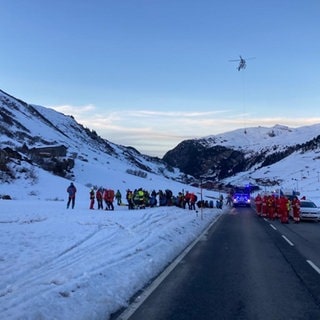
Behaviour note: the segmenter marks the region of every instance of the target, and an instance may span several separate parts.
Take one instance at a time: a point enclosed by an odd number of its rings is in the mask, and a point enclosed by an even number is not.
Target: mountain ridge
[[[320,124],[296,128],[292,128],[278,124],[272,127],[254,127],[243,129],[239,129],[216,135],[211,135],[201,138],[181,141],[176,147],[168,151],[162,159],[142,154],[133,147],[114,144],[110,141],[99,136],[95,131],[85,127],[77,122],[73,117],[42,106],[27,103],[0,90],[0,138],[1,144],[0,153],[1,177],[2,181],[12,181],[14,175],[9,165],[17,167],[19,161],[27,162],[31,167],[35,165],[70,180],[75,179],[73,168],[79,162],[85,162],[89,160],[88,152],[92,154],[92,158],[100,164],[104,163],[108,164],[113,159],[117,159],[117,168],[128,166],[126,170],[143,175],[150,173],[188,184],[203,180],[228,184],[238,184],[244,182],[242,177],[250,174],[253,184],[263,181],[278,184],[284,181],[272,175],[272,166],[276,166],[285,161],[290,162],[290,157],[297,156],[306,159],[306,153],[310,157],[303,166],[312,168],[313,173],[317,170],[313,162],[319,159],[320,141]],[[52,157],[52,163],[48,159],[36,158],[34,151],[40,148],[65,146],[67,155],[62,159]],[[270,173],[267,178],[265,171]]]
[[[73,116],[68,116],[54,110],[37,105],[31,105],[0,90],[0,120],[1,162],[2,180],[10,182],[14,175],[10,168],[14,162],[23,161],[43,168],[68,179],[75,179],[71,169],[75,164],[71,162],[78,161],[89,161],[88,152],[93,153],[93,158],[100,162],[104,162],[108,163],[109,159],[116,159],[121,165],[126,163],[129,171],[141,173],[146,172],[161,175],[164,177],[174,177],[178,180],[185,176],[178,171],[168,166],[165,162],[158,158],[144,155],[132,147],[127,147],[115,144],[107,140],[102,138],[93,130],[91,130],[76,122]],[[64,146],[66,149],[66,154],[55,157],[48,155],[48,151],[55,153],[52,148],[58,147]],[[51,146],[43,154],[46,159],[39,157],[39,151],[35,156],[35,150]],[[66,163],[70,159],[74,160]],[[51,161],[51,165],[47,164]]]
[[[169,151],[164,155],[163,159],[172,166],[177,167],[182,171],[195,177],[207,179],[214,181],[221,180],[229,181],[231,177],[235,176],[243,171],[252,171],[268,167],[288,157],[294,153],[304,153],[308,151],[314,151],[319,152],[320,146],[320,124],[315,125],[293,128],[281,125],[276,125],[270,128],[264,127],[256,127],[243,129],[239,129],[222,134],[216,135],[212,135],[202,138],[185,140],[180,143],[173,149]]]

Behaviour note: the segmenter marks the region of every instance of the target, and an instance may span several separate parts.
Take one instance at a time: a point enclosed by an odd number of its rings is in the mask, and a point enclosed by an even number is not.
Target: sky
[[[319,105],[320,101],[320,42],[320,2],[316,0],[270,0],[266,1],[242,0],[219,1],[213,0],[125,0],[118,1],[98,0],[86,1],[0,0],[1,15],[0,20],[0,89],[29,103],[45,106],[73,116],[78,122],[95,131],[102,137],[115,143],[134,147],[142,153],[161,157],[183,140],[227,132],[239,128],[280,124],[296,127],[320,123]],[[228,61],[238,59],[240,55],[247,60],[247,69],[237,71],[238,62]]]

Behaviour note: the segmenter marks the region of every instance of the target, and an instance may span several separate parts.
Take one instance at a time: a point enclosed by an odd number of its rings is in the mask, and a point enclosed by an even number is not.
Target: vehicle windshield
[[[250,194],[250,190],[248,188],[244,187],[237,187],[236,189],[235,187],[234,193],[237,194]]]
[[[310,201],[303,201],[305,202],[301,202],[301,207],[314,208],[318,207],[316,205],[316,204]]]

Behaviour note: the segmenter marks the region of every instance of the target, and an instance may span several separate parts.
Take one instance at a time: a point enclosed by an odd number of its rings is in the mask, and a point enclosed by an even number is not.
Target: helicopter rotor
[[[240,69],[245,69],[246,67],[246,60],[251,60],[256,58],[254,57],[244,58],[243,59],[241,55],[239,55],[239,59],[228,60],[230,61],[228,62],[239,62],[239,64],[237,68],[238,71],[242,70]]]

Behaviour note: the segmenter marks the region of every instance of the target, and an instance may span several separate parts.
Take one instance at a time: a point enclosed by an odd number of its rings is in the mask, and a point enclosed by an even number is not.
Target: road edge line
[[[223,215],[219,213],[215,218],[201,234],[192,242],[161,272],[150,285],[146,287],[140,295],[114,320],[128,320],[134,313],[144,302],[161,283],[191,250],[201,239],[208,231],[219,219]]]

